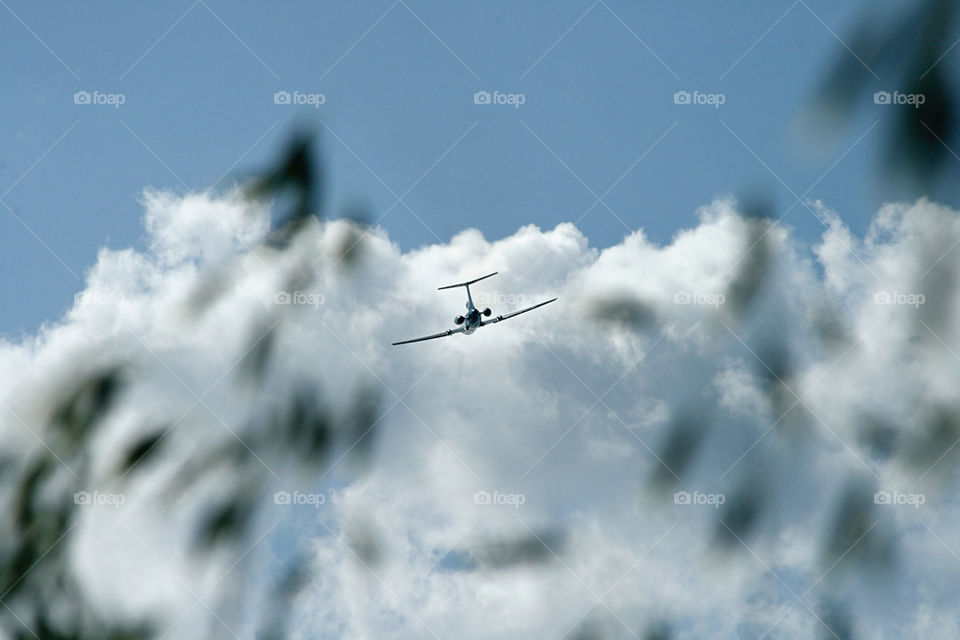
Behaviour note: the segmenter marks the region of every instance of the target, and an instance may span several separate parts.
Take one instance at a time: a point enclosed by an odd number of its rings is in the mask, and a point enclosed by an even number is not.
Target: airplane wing
[[[410,340],[400,341],[392,343],[393,346],[429,340],[444,337],[463,332],[465,329],[462,327],[454,329],[449,329],[442,332]]]
[[[521,310],[504,315],[499,315],[494,318],[482,322],[481,326],[492,324],[505,320],[548,304],[556,300],[557,298],[551,299]]]

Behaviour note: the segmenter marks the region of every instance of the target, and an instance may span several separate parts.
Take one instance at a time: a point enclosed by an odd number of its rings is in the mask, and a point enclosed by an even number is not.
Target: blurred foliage
[[[625,294],[620,296],[612,296],[594,299],[591,303],[588,317],[597,321],[628,329],[645,330],[655,325],[655,313],[649,305],[631,296]]]
[[[121,368],[117,366],[104,371],[92,373],[80,381],[74,390],[70,392],[55,410],[50,424],[63,435],[66,448],[72,450],[84,443],[94,425],[109,409],[122,387]]]
[[[906,4],[893,15],[881,16],[875,2],[865,2],[852,32],[843,36],[846,47],[837,47],[833,62],[815,96],[814,109],[828,129],[822,133],[828,138],[837,126],[846,126],[862,104],[873,102],[874,80],[896,78],[892,86],[883,86],[880,90],[925,96],[921,105],[908,105],[893,112],[885,147],[884,169],[887,174],[923,190],[929,190],[941,175],[944,164],[957,154],[951,150],[958,138],[956,113],[959,107],[954,89],[948,80],[946,54],[954,47],[957,34],[956,23],[958,4],[955,0],[923,0]]]
[[[531,531],[518,537],[493,540],[478,545],[470,552],[470,556],[482,567],[497,569],[512,567],[516,565],[537,564],[549,562],[558,557],[563,551],[564,537],[562,532],[557,529],[538,532]]]
[[[666,440],[657,457],[659,463],[654,468],[650,483],[654,487],[661,493],[666,494],[672,492],[676,482],[688,471],[707,433],[707,412],[689,409],[674,416],[666,430]]]
[[[14,638],[148,640],[170,632],[163,617],[129,621],[98,614],[78,583],[68,554],[83,505],[76,497],[98,486],[90,466],[91,448],[102,427],[128,391],[151,382],[131,360],[81,371],[60,392],[41,431],[52,445],[23,459],[0,457],[0,470],[16,489],[5,504],[4,533],[0,546],[0,628]],[[374,379],[360,384],[339,414],[323,397],[314,380],[301,379],[280,392],[268,386],[279,337],[292,305],[273,304],[265,315],[258,307],[234,321],[249,323],[234,376],[241,389],[274,402],[258,403],[241,424],[227,427],[238,436],[204,444],[176,457],[177,471],[162,490],[163,508],[173,513],[183,495],[206,495],[194,490],[209,484],[210,479],[232,478],[221,494],[209,497],[196,519],[191,552],[198,562],[226,555],[241,563],[255,537],[251,525],[273,496],[264,459],[299,468],[304,477],[321,477],[338,450],[360,473],[368,469],[383,407]],[[188,322],[201,322],[218,300],[234,288],[237,268],[244,255],[289,255],[292,259],[280,280],[284,290],[308,290],[317,274],[296,247],[310,220],[319,219],[323,193],[311,135],[295,134],[279,163],[248,183],[247,196],[272,202],[282,196],[291,200],[287,213],[276,218],[263,242],[201,272],[185,308]],[[151,422],[145,416],[142,428],[124,447],[113,466],[109,489],[120,494],[159,458],[167,458],[178,420]],[[288,638],[286,628],[295,598],[314,577],[308,561],[298,556],[282,571],[257,615],[258,638]],[[467,552],[481,564],[493,569],[549,561],[562,546],[562,536],[552,530],[515,539],[491,540]],[[383,560],[382,533],[371,522],[357,521],[343,529],[344,539],[357,560],[369,569]],[[357,266],[364,252],[363,212],[355,207],[344,213],[353,223],[334,249],[329,267],[348,270]],[[242,582],[230,581],[215,598],[220,600],[209,635],[215,636],[231,626],[225,620],[251,616]],[[288,264],[274,259],[269,264]]]
[[[87,448],[126,390],[141,382],[132,362],[119,362],[78,375],[54,404],[43,432],[51,446],[20,457],[0,457],[0,474],[13,489],[5,503],[0,540],[0,627],[13,638],[140,640],[162,634],[163,620],[117,620],[100,617],[77,583],[66,554],[79,515],[75,492],[90,490],[93,480]],[[956,39],[956,1],[928,0],[907,5],[898,17],[877,17],[871,2],[835,58],[815,96],[815,107],[834,124],[846,125],[861,105],[870,100],[873,76],[898,77],[897,90],[926,96],[920,107],[892,111],[886,146],[885,171],[927,189],[936,182],[958,136],[956,93],[948,82],[942,57]],[[204,510],[197,524],[193,552],[199,559],[223,551],[240,560],[250,539],[250,523],[268,499],[269,484],[260,456],[294,461],[310,473],[323,472],[335,448],[345,443],[362,469],[368,465],[382,405],[373,385],[359,388],[345,416],[334,413],[315,387],[306,382],[288,388],[266,415],[251,415],[246,424],[235,425],[243,437],[188,454],[166,489],[170,502],[223,470],[238,472],[240,480]],[[277,218],[262,244],[246,251],[291,253],[309,221],[321,218],[325,189],[311,134],[295,134],[281,160],[248,184],[250,198],[289,198],[286,214]],[[873,480],[853,475],[829,506],[820,559],[824,568],[839,564],[854,573],[893,567],[894,537],[873,506]],[[855,418],[860,448],[871,461],[896,461],[919,474],[934,464],[952,468],[954,460],[941,460],[960,436],[960,411],[953,405],[916,410],[917,427],[908,431],[886,417],[864,414]],[[725,306],[717,319],[737,325],[756,310],[754,302],[776,265],[769,202],[744,202],[743,255],[728,280]],[[730,553],[749,553],[745,543],[756,537],[778,487],[769,484],[774,447],[761,446],[751,455],[762,459],[738,480],[714,520],[714,544]],[[646,479],[656,492],[669,493],[693,468],[709,429],[708,411],[698,409],[674,417],[665,428],[659,456],[664,463]],[[513,538],[487,541],[461,553],[458,564],[494,569],[548,562],[563,552],[565,536],[560,528]],[[776,415],[788,414],[795,403],[795,354],[790,354],[783,335],[774,332],[748,346],[759,355],[755,372]],[[274,393],[265,387],[287,307],[275,305],[267,315],[256,315],[248,330],[249,338],[237,379],[258,393]],[[286,638],[285,620],[295,598],[313,577],[305,559],[295,558],[281,573],[260,613],[258,638]],[[593,300],[587,316],[627,331],[644,333],[661,324],[650,304],[631,293]],[[172,424],[149,423],[126,448],[116,463],[114,480],[121,489],[163,452]],[[845,604],[832,593],[829,579],[819,591],[818,619],[823,637],[856,638],[856,619]],[[188,302],[191,318],[200,319],[221,295],[232,288],[236,261],[208,269]],[[363,522],[346,532],[347,542],[360,561],[374,567],[384,553],[375,527]],[[827,345],[840,350],[850,336],[834,309],[818,309],[812,325]],[[566,636],[582,639],[621,636],[624,627],[607,619],[590,619]],[[363,254],[363,227],[356,224],[337,252],[337,266],[349,269]],[[952,300],[956,286],[951,272],[929,278],[929,299]],[[316,274],[300,260],[285,273],[288,289],[306,289]],[[944,305],[924,307],[924,323],[938,328],[954,322]],[[814,433],[813,419],[800,408],[786,422],[794,435]],[[644,634],[649,640],[672,638],[668,621],[653,621]],[[234,600],[232,610],[243,611],[242,601]],[[691,393],[691,407],[703,400]]]
[[[882,173],[925,194],[939,182],[947,163],[956,160],[953,146],[960,138],[957,95],[948,78],[945,56],[956,44],[958,4],[953,0],[924,0],[899,7],[895,15],[880,16],[874,3],[865,3],[852,33],[840,36],[850,48],[838,46],[812,103],[820,141],[835,138],[838,128],[848,128],[856,112],[874,101],[874,80],[896,78],[885,90],[925,96],[922,105],[889,110]],[[803,406],[797,372],[802,354],[792,354],[782,330],[748,332],[745,346],[753,355],[754,371],[778,428],[750,452],[745,472],[733,485],[715,519],[714,540],[717,550],[747,555],[764,522],[772,528],[764,534],[772,538],[795,523],[770,514],[779,490],[774,466],[804,459],[797,448],[807,445],[823,425]],[[875,508],[875,479],[852,472],[833,503],[822,504],[817,513],[827,521],[820,546],[820,579],[812,587],[819,596],[814,620],[821,637],[843,639],[857,638],[857,618],[835,591],[843,575],[869,575],[868,580],[889,583],[895,579],[896,538],[892,527]],[[933,405],[914,409],[915,425],[901,425],[866,411],[852,418],[859,452],[869,464],[893,463],[919,481],[935,467],[941,480],[954,474],[956,467],[955,443],[960,439],[960,406]],[[743,251],[728,275],[724,308],[705,315],[701,322],[728,325],[731,331],[764,325],[772,310],[758,310],[754,302],[778,265],[770,200],[753,194],[740,200]],[[690,391],[689,408],[672,417],[663,428],[663,439],[647,486],[666,498],[696,471],[695,458],[708,432],[710,410],[700,409],[703,395]],[[930,333],[952,335],[958,282],[952,267],[944,260],[918,279],[915,289],[934,302],[915,313],[916,338],[937,350]],[[591,301],[586,317],[648,338],[668,323],[653,312],[655,305],[630,291],[613,296],[600,294]],[[842,311],[824,302],[808,314],[809,327],[825,349],[837,357],[853,346],[851,328],[844,325]],[[621,631],[595,622],[584,622],[569,638],[617,637]],[[942,236],[922,253],[932,257],[946,254],[954,237]],[[773,304],[782,313],[784,302],[772,296]]]
[[[78,374],[54,403],[43,431],[51,445],[21,460],[4,460],[4,473],[16,477],[12,499],[5,503],[4,534],[0,549],[0,594],[5,607],[0,610],[0,627],[14,638],[130,640],[153,638],[164,632],[162,619],[123,621],[99,616],[77,583],[66,554],[83,505],[76,497],[96,486],[88,451],[102,426],[127,390],[146,383],[132,362],[119,362]],[[173,500],[225,470],[234,473],[237,480],[221,498],[210,500],[196,524],[194,553],[199,560],[227,550],[239,560],[251,541],[250,524],[266,502],[270,485],[260,457],[293,460],[312,473],[322,472],[332,449],[342,441],[350,445],[359,433],[366,434],[355,455],[367,456],[379,409],[379,397],[370,385],[360,388],[347,415],[336,415],[325,407],[315,386],[304,380],[263,420],[251,420],[240,437],[210,447],[195,449],[170,482],[165,493]],[[316,219],[321,190],[311,135],[297,134],[279,164],[249,186],[250,197],[273,199],[282,192],[292,196],[290,211],[276,221],[262,246],[247,247],[247,253],[265,250],[291,252],[310,219]],[[260,393],[266,393],[267,375],[276,350],[276,335],[289,306],[273,305],[268,316],[254,320],[236,377]],[[159,424],[145,423],[139,435],[128,444],[114,466],[114,490],[120,492],[162,452],[176,421]],[[302,562],[288,569],[273,591],[260,625],[266,637],[284,638],[283,621],[293,598],[310,576]],[[236,260],[206,270],[187,304],[192,321],[198,321],[232,285]],[[359,256],[363,230],[357,227],[338,257],[339,268],[350,269],[352,261],[342,259],[347,251]],[[286,281],[304,289],[314,276],[310,268],[300,262],[287,274]],[[367,546],[375,545],[376,532],[372,532]]]

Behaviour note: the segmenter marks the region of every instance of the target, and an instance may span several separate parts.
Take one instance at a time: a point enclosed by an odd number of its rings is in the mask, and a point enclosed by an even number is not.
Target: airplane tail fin
[[[470,281],[439,287],[438,290],[442,290],[447,289],[468,286],[484,279],[497,275],[498,272],[494,272]]]

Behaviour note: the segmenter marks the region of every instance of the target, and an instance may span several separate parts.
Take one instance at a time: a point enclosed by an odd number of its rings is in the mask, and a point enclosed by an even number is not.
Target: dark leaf
[[[714,541],[722,548],[726,550],[735,550],[741,548],[746,543],[758,524],[766,496],[764,487],[765,477],[757,472],[753,472],[725,502],[715,529]]]
[[[675,416],[668,427],[666,443],[659,455],[660,463],[654,467],[652,482],[657,486],[669,489],[684,472],[688,468],[706,433],[706,427],[703,423],[704,412],[691,412],[687,411]]]
[[[735,274],[730,283],[725,294],[726,307],[734,318],[743,314],[758,292],[769,271],[773,253],[772,240],[770,236],[772,224],[767,218],[748,218],[747,228],[744,236],[742,254],[737,265]]]
[[[250,498],[238,494],[218,505],[213,506],[203,518],[198,533],[198,544],[202,547],[210,547],[217,544],[236,542],[243,536],[253,512],[253,504]]]
[[[655,313],[647,304],[635,299],[625,296],[612,296],[610,297],[593,299],[589,304],[588,315],[592,319],[634,331],[641,331],[650,327],[656,319]]]
[[[168,429],[159,429],[139,439],[128,449],[120,463],[119,468],[120,473],[124,474],[134,466],[156,454],[159,449],[158,445],[165,435]]]
[[[275,345],[276,333],[276,325],[269,325],[265,320],[255,324],[251,333],[246,350],[238,369],[244,379],[259,384],[263,381]]]
[[[112,367],[91,375],[82,381],[55,410],[52,417],[53,424],[66,434],[71,447],[79,445],[87,435],[93,424],[108,411],[123,387],[122,372],[121,367]]]
[[[514,538],[495,540],[481,545],[471,551],[471,556],[482,566],[497,569],[507,568],[518,565],[537,564],[552,561],[561,555],[564,540],[562,535],[556,531],[546,531],[538,533],[533,532]]]

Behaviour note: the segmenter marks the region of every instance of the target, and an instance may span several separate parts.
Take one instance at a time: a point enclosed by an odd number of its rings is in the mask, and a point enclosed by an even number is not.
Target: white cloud
[[[530,225],[495,243],[470,229],[447,242],[403,254],[379,228],[368,234],[352,270],[335,263],[349,225],[339,222],[310,226],[287,252],[257,246],[267,230],[267,211],[238,196],[145,194],[147,249],[102,250],[73,309],[30,341],[0,343],[0,377],[8,391],[2,430],[21,451],[42,450],[24,424],[46,439],[41,426],[51,401],[79,372],[119,358],[130,361],[137,382],[99,434],[92,467],[99,487],[119,487],[111,477],[119,453],[143,430],[175,423],[164,445],[165,460],[134,473],[121,509],[80,510],[73,562],[96,603],[131,613],[159,607],[172,621],[205,590],[250,583],[238,593],[255,599],[297,551],[318,568],[316,580],[301,594],[292,622],[302,637],[511,637],[554,636],[590,623],[627,638],[659,620],[671,620],[679,638],[762,634],[813,638],[824,597],[840,586],[861,635],[891,639],[942,625],[958,585],[953,456],[921,447],[931,405],[951,406],[958,383],[955,283],[960,252],[952,249],[960,234],[956,213],[926,201],[883,208],[865,239],[855,238],[836,215],[817,204],[829,226],[817,247],[802,248],[783,227],[771,227],[757,245],[770,253],[753,300],[735,314],[730,284],[749,275],[752,223],[739,218],[734,201],[722,198],[700,209],[700,223],[659,247],[639,232],[600,252],[570,223],[545,231]],[[370,383],[382,397],[371,468],[359,475],[340,462],[323,476],[299,477],[276,451],[258,450],[272,487],[323,493],[323,505],[275,505],[266,493],[248,543],[269,530],[237,569],[226,555],[200,565],[190,561],[188,535],[205,497],[226,495],[232,484],[227,472],[169,505],[157,496],[199,448],[251,438],[265,418],[297,379],[306,379],[338,413],[346,412],[357,387]],[[927,495],[924,506],[865,505],[879,532],[892,531],[900,553],[886,592],[842,563],[827,573],[821,552],[842,487],[856,475],[881,488]],[[435,288],[492,271],[501,275],[474,286],[476,300],[501,312],[559,295],[555,304],[475,334],[394,348],[390,342],[440,330],[464,307],[462,291]],[[719,495],[730,505],[745,484],[765,496],[755,529],[726,556],[711,545],[725,511],[708,504],[674,505],[672,491]],[[274,343],[265,390],[259,391],[237,375],[241,354],[274,324]],[[529,539],[535,532],[556,547],[541,564],[493,568],[488,563],[507,552],[495,541]],[[199,604],[174,628],[176,637],[203,637],[213,616]],[[601,323],[593,317],[597,301],[610,305],[625,296],[631,305],[627,323]],[[876,291],[925,295],[922,305],[875,303]],[[668,442],[678,420],[691,420],[689,465],[683,466],[684,441]],[[218,287],[202,288],[202,273],[230,274]],[[276,294],[301,293],[303,304],[274,305]],[[903,454],[880,460],[878,442],[889,442]],[[654,476],[672,481],[662,492],[650,487]],[[204,313],[188,313],[190,300],[206,302]],[[477,492],[485,492],[500,504],[477,504]],[[222,614],[222,603],[208,595],[203,603]],[[876,605],[895,598],[897,609]]]

